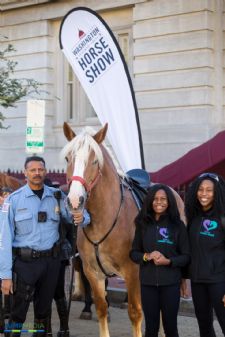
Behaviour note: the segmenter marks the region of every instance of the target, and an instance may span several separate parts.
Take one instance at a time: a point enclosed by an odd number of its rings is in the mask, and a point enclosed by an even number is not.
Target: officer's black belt
[[[51,249],[39,251],[40,250],[35,250],[30,248],[24,247],[13,247],[13,254],[22,258],[26,258],[29,257],[34,259],[44,257],[49,257],[53,256],[54,251],[54,247],[51,248]]]

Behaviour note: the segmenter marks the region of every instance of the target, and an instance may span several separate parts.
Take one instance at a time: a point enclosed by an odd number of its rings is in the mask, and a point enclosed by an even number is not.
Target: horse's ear
[[[93,137],[98,144],[102,143],[105,138],[107,131],[108,127],[108,123],[106,123],[104,127],[97,132]]]
[[[63,128],[64,134],[68,141],[71,141],[74,137],[75,139],[76,135],[69,125],[65,122],[64,121]]]

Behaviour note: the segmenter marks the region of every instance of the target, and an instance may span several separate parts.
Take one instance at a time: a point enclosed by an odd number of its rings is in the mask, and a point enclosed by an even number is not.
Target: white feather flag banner
[[[144,168],[144,160],[142,142],[137,108],[133,89],[127,66],[117,41],[111,30],[102,18],[95,12],[89,8],[79,7],[70,11],[64,18],[61,24],[60,33],[60,46],[67,59],[85,91],[102,125],[108,123],[109,128],[107,133],[109,141],[116,155],[121,167],[125,172],[135,168]]]

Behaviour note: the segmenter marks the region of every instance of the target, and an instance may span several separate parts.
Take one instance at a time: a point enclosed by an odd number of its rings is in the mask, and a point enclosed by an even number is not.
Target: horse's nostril
[[[68,196],[67,196],[65,200],[66,207],[69,209],[73,208],[72,207],[71,201],[70,200]]]
[[[68,206],[71,207],[72,207],[72,205],[70,199],[68,197]]]
[[[84,197],[82,196],[80,196],[79,199],[79,204],[82,205],[83,205],[84,201]]]

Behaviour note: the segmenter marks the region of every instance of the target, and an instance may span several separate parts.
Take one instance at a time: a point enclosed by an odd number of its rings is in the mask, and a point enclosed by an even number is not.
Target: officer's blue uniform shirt
[[[35,250],[44,250],[51,249],[56,241],[59,239],[59,221],[60,219],[58,202],[54,196],[55,188],[44,185],[44,191],[41,200],[30,188],[28,184],[13,193],[5,200],[0,213],[0,279],[11,279],[12,273],[12,247],[28,247]],[[70,215],[65,207],[63,199],[60,199],[60,210],[63,218],[72,223],[73,221],[72,216]],[[38,222],[38,212],[46,212],[47,217],[45,222]],[[90,218],[88,213],[84,211],[84,220],[82,225],[90,223]]]

